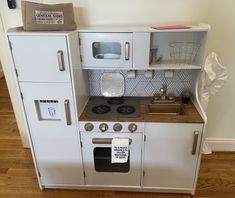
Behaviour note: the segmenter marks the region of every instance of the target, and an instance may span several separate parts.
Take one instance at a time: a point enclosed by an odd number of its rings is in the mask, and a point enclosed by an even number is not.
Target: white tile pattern
[[[121,73],[124,77],[125,81],[125,96],[153,96],[153,94],[159,92],[159,90],[162,86],[163,84],[167,85],[167,93],[172,94],[178,96],[185,89],[192,89],[193,70],[174,70],[174,74],[172,78],[165,78],[164,71],[162,70],[158,71],[154,71],[154,74],[152,79],[146,78],[144,75],[144,71],[137,71],[136,74],[136,78],[134,79],[129,79],[127,75],[127,71],[123,70],[89,70],[88,73],[89,77],[90,95],[95,96],[101,96],[100,83],[100,79],[102,74],[106,72],[106,73],[115,72]]]

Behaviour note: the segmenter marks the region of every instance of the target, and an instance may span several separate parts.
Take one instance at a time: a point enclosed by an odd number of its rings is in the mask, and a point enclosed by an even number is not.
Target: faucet
[[[168,96],[167,93],[167,87],[166,85],[162,85],[162,86],[159,91],[160,91],[160,97],[159,94],[155,94],[152,100],[152,104],[161,103],[174,103],[175,101],[175,100],[174,96]]]
[[[160,88],[160,96],[161,100],[166,100],[167,93],[165,92],[167,92],[166,89],[167,88],[162,88],[164,87]]]

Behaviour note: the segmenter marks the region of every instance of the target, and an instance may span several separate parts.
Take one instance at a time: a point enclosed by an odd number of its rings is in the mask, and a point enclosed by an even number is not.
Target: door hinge
[[[145,171],[143,171],[143,176],[145,176]]]
[[[24,98],[22,92],[20,92],[21,97],[22,101]]]
[[[79,42],[79,45],[81,45],[81,39],[79,37],[79,41],[78,39]]]
[[[82,140],[80,143],[82,148],[83,147]]]
[[[9,40],[9,45],[11,52],[12,50],[12,44]]]
[[[146,135],[144,135],[144,141],[146,141]]]
[[[82,55],[80,55],[80,60],[82,63]]]
[[[41,177],[41,174],[38,170],[38,176]]]
[[[86,176],[85,171],[83,171],[84,178]]]
[[[18,76],[18,71],[15,67],[15,71],[17,78]]]

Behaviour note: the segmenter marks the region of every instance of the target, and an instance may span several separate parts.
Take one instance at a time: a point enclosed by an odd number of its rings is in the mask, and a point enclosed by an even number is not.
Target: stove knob
[[[114,123],[113,130],[116,132],[120,132],[122,129],[122,125],[120,123],[116,123],[115,125]]]
[[[99,129],[102,131],[100,132],[104,132],[108,130],[108,125],[104,123],[101,123],[99,127]]]
[[[132,123],[132,124],[129,125],[128,128],[131,133],[135,132],[137,129],[137,125]]]
[[[86,123],[84,127],[86,132],[87,130],[89,132],[93,130],[94,129],[94,125],[91,123]]]

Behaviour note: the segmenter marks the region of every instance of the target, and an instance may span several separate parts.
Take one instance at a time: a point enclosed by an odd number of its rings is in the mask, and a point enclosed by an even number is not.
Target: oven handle
[[[112,144],[112,139],[114,138],[93,138],[92,141],[93,144]],[[129,138],[129,144],[133,143],[132,142],[132,139]]]

